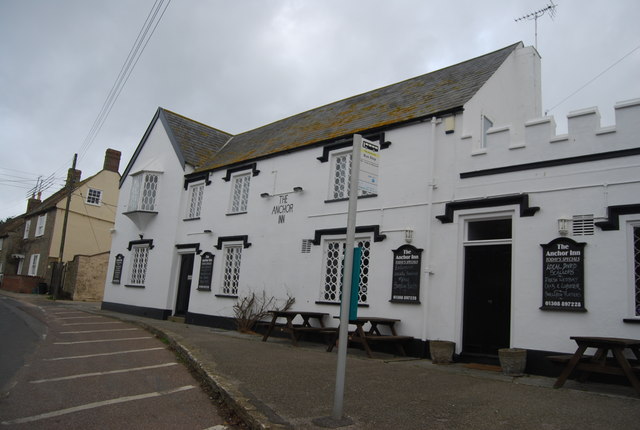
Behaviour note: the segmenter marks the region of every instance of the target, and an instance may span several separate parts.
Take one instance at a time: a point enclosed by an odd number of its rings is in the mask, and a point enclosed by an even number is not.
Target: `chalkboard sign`
[[[120,284],[122,272],[124,257],[122,254],[118,254],[115,258],[114,270],[113,272],[112,283],[115,284]]]
[[[584,300],[584,251],[585,243],[579,243],[567,238],[557,238],[549,243],[541,245],[543,249],[543,293],[541,310],[585,311]]]
[[[211,290],[212,278],[214,255],[208,252],[201,255],[200,274],[199,275],[198,290]]]
[[[394,256],[393,259],[392,293],[391,302],[412,303],[419,303],[419,295],[421,268],[421,257],[422,249],[418,249],[410,245],[404,245],[393,251]]]

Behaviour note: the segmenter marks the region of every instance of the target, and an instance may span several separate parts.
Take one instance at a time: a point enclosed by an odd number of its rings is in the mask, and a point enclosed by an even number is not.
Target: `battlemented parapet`
[[[557,135],[555,118],[551,116],[530,120],[525,123],[524,141],[514,139],[511,125],[497,125],[487,130],[486,143],[485,148],[478,148],[477,143],[483,140],[473,136],[466,136],[461,140],[467,144],[466,151],[458,152],[458,165],[462,174],[473,176],[473,172],[477,172],[514,166],[576,157],[615,158],[630,155],[640,155],[640,98],[616,103],[615,108],[615,125],[602,128],[599,110],[595,107],[570,112],[567,116],[568,126],[566,134]]]

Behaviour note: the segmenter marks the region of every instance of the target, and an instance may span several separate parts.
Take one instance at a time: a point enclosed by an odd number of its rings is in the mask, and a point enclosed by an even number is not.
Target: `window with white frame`
[[[247,211],[251,173],[247,173],[245,174],[233,176],[230,206],[230,213],[243,213]]]
[[[87,204],[96,205],[100,205],[101,201],[102,191],[100,190],[89,188],[87,193],[86,202]]]
[[[132,176],[132,184],[128,207],[128,211],[155,211],[156,205],[156,199],[158,190],[159,174],[150,172],[143,172]]]
[[[37,276],[40,255],[38,254],[35,254],[31,255],[30,260],[28,271],[28,276]]]
[[[25,228],[23,236],[24,239],[27,239],[29,236],[31,222],[30,218],[29,220],[26,220],[25,224]]]
[[[132,245],[131,250],[132,254],[131,261],[132,261],[129,282],[131,286],[144,286],[147,270],[149,251],[150,248],[148,244],[140,244],[138,245]]]
[[[223,278],[221,284],[222,291],[220,292],[224,295],[228,295],[237,296],[238,292],[240,269],[243,245],[239,244],[235,245],[225,245],[223,248],[223,259],[224,263]]]
[[[323,281],[320,301],[340,303],[341,299],[344,257],[347,242],[343,239],[329,239],[324,241]],[[358,304],[366,304],[368,299],[368,286],[370,267],[370,256],[371,240],[368,238],[360,238],[356,240],[356,246],[362,248],[362,257],[360,263],[360,273],[358,299]]]
[[[45,214],[39,216],[37,220],[36,230],[35,235],[37,237],[44,235],[45,228],[47,216],[46,212]]]
[[[192,184],[189,185],[188,200],[186,218],[189,219],[199,218],[200,216],[205,186],[204,181],[200,183]]]

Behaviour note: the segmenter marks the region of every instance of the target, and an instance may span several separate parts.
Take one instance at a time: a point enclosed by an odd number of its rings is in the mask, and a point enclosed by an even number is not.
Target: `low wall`
[[[30,294],[38,291],[38,285],[45,282],[44,278],[31,276],[15,275],[9,275],[5,274],[3,277],[2,283],[0,288],[4,290],[19,293],[23,293]]]

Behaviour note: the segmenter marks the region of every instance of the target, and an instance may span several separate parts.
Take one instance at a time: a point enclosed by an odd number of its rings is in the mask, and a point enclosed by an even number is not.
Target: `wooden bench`
[[[304,333],[315,333],[324,334],[330,337],[337,329],[324,326],[323,317],[329,314],[316,312],[292,311],[270,311],[272,318],[263,337],[262,341],[266,341],[274,329],[289,332],[291,337],[292,343],[296,346],[299,339]],[[310,322],[311,319],[316,320],[320,326],[312,326]],[[298,317],[302,318],[302,324],[297,324],[293,321]],[[285,318],[287,323],[277,323],[278,318]]]
[[[356,325],[356,329],[349,332],[348,341],[360,343],[369,357],[373,357],[369,344],[373,342],[388,342],[394,344],[399,355],[406,356],[406,353],[402,344],[414,338],[409,336],[398,335],[395,330],[395,324],[401,320],[395,319],[372,317],[359,317],[355,320],[349,321],[349,324]],[[327,351],[331,352],[338,339],[338,333],[336,332],[333,342],[331,342]],[[386,326],[392,334],[384,334],[380,332],[379,326]],[[369,330],[364,329],[364,324],[370,324]]]
[[[640,396],[640,381],[636,375],[640,370],[640,340],[634,339],[599,337],[570,336],[579,346],[573,355],[548,356],[549,360],[565,364],[564,368],[555,383],[553,388],[560,388],[575,369],[579,373],[578,381],[585,382],[592,373],[599,373],[625,376]],[[637,359],[629,361],[624,354],[624,350],[630,350]],[[588,356],[584,354],[589,347],[597,350],[593,356]],[[614,357],[608,357],[610,351]]]

